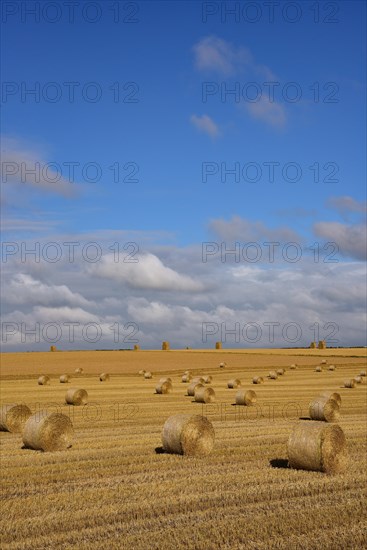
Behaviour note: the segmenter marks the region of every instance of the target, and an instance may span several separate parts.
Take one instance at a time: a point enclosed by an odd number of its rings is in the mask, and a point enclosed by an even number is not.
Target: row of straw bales
[[[40,375],[38,379],[38,385],[49,385],[50,383],[50,377],[46,375]],[[62,383],[69,383],[71,378],[69,374],[64,374],[59,377],[59,382]],[[99,376],[99,380],[102,382],[111,380],[110,379],[110,375],[107,373],[101,373]]]

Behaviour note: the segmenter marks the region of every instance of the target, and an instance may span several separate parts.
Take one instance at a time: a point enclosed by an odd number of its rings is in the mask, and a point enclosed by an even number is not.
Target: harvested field
[[[167,550],[298,549],[302,550],[360,548],[366,547],[366,527],[364,486],[366,482],[366,384],[357,384],[353,390],[343,387],[345,380],[353,379],[366,365],[361,349],[257,350],[204,350],[117,352],[2,353],[1,404],[24,403],[35,413],[41,410],[68,415],[74,427],[73,446],[66,450],[45,453],[23,448],[21,433],[1,432],[2,513],[1,517],[2,547],[8,550],[43,549],[110,549]],[[342,400],[342,413],[338,422],[346,437],[349,457],[346,471],[334,474],[287,468],[287,442],[300,417],[309,416],[309,402],[325,391],[340,393]],[[215,445],[208,456],[192,457],[166,453],[162,449],[162,429],[167,419],[176,414],[205,415],[215,430]],[[245,388],[250,388],[254,377],[266,377],[269,371],[287,368],[286,376],[256,386],[257,402],[251,407],[233,405],[235,394],[227,389],[227,380],[239,378]],[[213,376],[214,403],[201,404],[186,396],[187,385],[181,383],[182,373],[188,369],[193,378],[204,373]],[[83,387],[88,393],[88,404],[76,407],[65,403],[65,385],[59,383],[60,374],[74,373],[76,364],[83,368]],[[160,377],[171,377],[173,391],[161,398],[154,393]],[[333,374],[326,369],[315,375],[314,368],[324,358],[337,367]],[[148,366],[156,376],[146,380],[136,372]],[[100,384],[99,375],[102,370],[111,374],[109,384]],[[40,374],[50,376],[50,384],[43,387],[37,385]],[[297,370],[288,370],[291,363],[297,363]],[[226,369],[218,369],[219,363],[226,361]]]

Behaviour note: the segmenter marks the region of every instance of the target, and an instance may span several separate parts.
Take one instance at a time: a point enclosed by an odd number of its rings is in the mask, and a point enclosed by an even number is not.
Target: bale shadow
[[[288,464],[288,460],[286,459],[277,458],[275,459],[271,459],[269,462],[269,463],[272,468],[281,469],[286,469],[289,467]]]
[[[165,454],[167,453],[162,446],[157,447],[155,449],[155,453],[158,454]]]
[[[299,417],[299,420],[302,420],[311,421],[311,418],[309,417]]]

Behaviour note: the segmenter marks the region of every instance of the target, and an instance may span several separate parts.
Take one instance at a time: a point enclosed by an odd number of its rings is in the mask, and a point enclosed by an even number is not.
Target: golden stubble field
[[[24,402],[35,412],[39,410],[60,411],[71,417],[75,431],[73,447],[64,452],[44,453],[23,449],[21,435],[1,432],[2,513],[1,518],[2,549],[140,549],[145,550],[186,549],[190,550],[281,549],[360,549],[367,546],[366,494],[366,383],[351,389],[341,388],[345,379],[356,376],[366,365],[364,349],[326,350],[262,350],[95,352],[15,353],[1,355],[1,403]],[[342,394],[341,425],[348,441],[350,464],[345,473],[334,476],[285,468],[286,446],[289,434],[299,417],[307,416],[309,400],[325,389],[337,390]],[[161,431],[165,420],[174,413],[204,414],[214,425],[217,439],[212,454],[204,458],[191,458],[161,453]],[[202,406],[186,395],[187,384],[181,383],[181,373],[187,368],[194,374],[211,374],[217,403]],[[227,379],[240,377],[243,387],[255,390],[259,399],[254,407],[233,406],[236,390],[226,389]],[[81,387],[88,391],[89,403],[83,407],[73,407],[63,404],[67,387]],[[253,375],[266,375],[270,368],[287,368],[285,376],[258,386],[251,383]],[[154,395],[158,377],[170,374],[174,384],[173,393],[166,395]],[[323,357],[338,368],[334,371],[313,372]],[[37,376],[42,373],[51,376],[50,386],[37,386]],[[153,371],[154,378],[146,381],[136,373],[142,368]],[[64,373],[72,374],[70,384],[60,384],[58,377]],[[97,375],[107,371],[112,375],[109,382],[101,383]],[[73,374],[77,366],[85,369],[82,375]],[[226,369],[218,368],[221,361],[227,361]],[[289,370],[290,363],[297,363],[297,370]]]

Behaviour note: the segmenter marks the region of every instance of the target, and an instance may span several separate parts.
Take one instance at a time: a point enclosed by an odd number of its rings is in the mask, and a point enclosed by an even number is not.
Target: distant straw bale
[[[23,442],[25,447],[46,452],[59,451],[65,450],[71,446],[74,433],[73,427],[70,418],[64,414],[56,413],[47,414],[47,412],[43,411],[32,415],[27,421],[24,427],[23,434]]]
[[[32,414],[32,413],[28,406],[21,404],[5,404],[0,407],[0,431],[6,431],[14,433],[20,433],[24,427],[25,423]]]
[[[329,365],[328,368],[329,371],[335,371],[335,367],[336,369],[335,365]]]
[[[319,395],[322,397],[326,397],[330,399],[332,399],[338,403],[339,407],[341,407],[342,401],[341,396],[339,393],[331,391],[324,391]]]
[[[354,380],[356,384],[361,384],[363,381],[363,377],[362,377],[358,375],[359,376],[354,377]]]
[[[41,375],[38,379],[38,385],[48,385],[50,382],[50,377],[46,375]]]
[[[162,344],[162,350],[170,350],[170,345],[168,341],[163,341]]]
[[[227,388],[231,389],[235,389],[241,386],[241,381],[238,379],[232,379],[227,382]]]
[[[141,376],[145,374],[146,371],[144,369],[140,369],[142,370],[139,370],[138,374]]]
[[[85,405],[88,401],[88,394],[86,390],[79,388],[69,388],[66,393],[65,400],[66,404],[68,404],[76,406]]]
[[[339,409],[339,405],[337,401],[331,398],[325,396],[321,396],[315,398],[309,405],[309,414],[312,420],[324,421],[329,422],[335,422],[339,420],[340,414]]]
[[[327,345],[326,347],[326,341],[324,340],[320,340],[318,344],[318,349],[326,349]]]
[[[216,342],[215,345],[215,349],[222,349],[222,342]]]
[[[199,388],[206,387],[201,383],[193,382],[188,386],[187,391],[187,395],[190,396],[194,397],[195,395],[195,390],[196,392]]]
[[[82,374],[84,371],[85,370],[81,367],[79,367],[75,369],[75,374]]]
[[[274,379],[274,380],[278,378],[278,376],[276,372],[274,371],[270,371],[268,375],[269,380],[270,379]]]
[[[101,373],[99,377],[99,380],[102,382],[109,381],[110,379],[110,375],[107,373]]]
[[[133,349],[135,350],[133,351],[139,351],[140,350],[140,346],[136,344],[135,344]]]
[[[315,368],[315,372],[322,372],[322,370],[323,370],[321,365],[320,365]]]
[[[56,346],[52,345],[50,347],[50,352],[56,352],[57,350]]]
[[[215,392],[213,388],[212,387],[204,386],[200,386],[202,387],[196,389],[195,391],[194,398],[196,402],[203,403],[211,403],[215,401]]]
[[[252,390],[244,390],[240,389],[236,394],[235,401],[236,399],[236,405],[246,406],[250,406],[255,404],[257,400],[257,398],[256,393]]]
[[[327,361],[328,360],[325,359],[321,360],[321,364],[324,365],[328,364],[327,363]]]
[[[65,374],[61,375],[59,379],[60,383],[68,383],[69,381],[69,375]]]
[[[202,378],[204,378],[204,382],[205,384],[209,384],[212,383],[212,377],[211,375],[207,375]]]
[[[205,384],[205,382],[204,377],[200,376],[197,376],[192,379],[192,383],[196,383]]]
[[[316,347],[316,343],[314,340],[312,343],[311,341],[310,347],[311,349],[315,349]]]
[[[354,388],[356,383],[354,379],[349,379],[351,380],[345,380],[344,383],[344,387],[347,388]]]
[[[227,365],[227,363],[225,362],[221,362],[219,365],[220,368],[225,368]]]
[[[367,371],[363,370],[360,372],[360,376],[365,377],[366,377],[366,372]]]
[[[151,379],[153,376],[151,372],[150,371],[146,371],[144,374],[144,379]]]
[[[347,467],[348,457],[346,441],[343,431],[338,425],[321,422],[300,421],[295,426],[288,440],[288,455],[289,465],[291,468],[325,472],[328,474],[332,474],[344,471]]]
[[[290,367],[291,370],[296,370],[297,368],[297,364],[291,364]]]
[[[158,383],[162,383],[161,384],[168,381],[169,382],[172,384],[172,379],[169,377],[163,377],[159,379]]]
[[[187,383],[190,382],[191,378],[190,374],[184,374],[182,377],[182,381],[183,383]]]
[[[214,429],[210,421],[205,417],[198,415],[193,415],[180,414],[169,417],[165,422],[162,433],[162,439],[163,447],[166,452],[189,456],[205,456],[211,453],[214,445],[215,437]]]
[[[254,377],[252,381],[254,385],[255,384],[260,384],[264,383],[264,378],[260,376],[255,376],[257,377]]]
[[[156,393],[159,394],[166,394],[171,393],[173,388],[172,383],[172,382],[167,379],[166,381],[161,382],[160,381],[156,387]]]
[[[277,369],[276,372],[278,376],[280,376],[284,375],[286,371],[285,370],[284,368],[279,368],[281,369]]]

